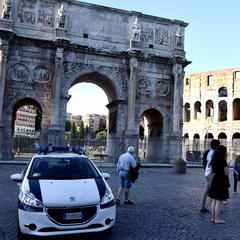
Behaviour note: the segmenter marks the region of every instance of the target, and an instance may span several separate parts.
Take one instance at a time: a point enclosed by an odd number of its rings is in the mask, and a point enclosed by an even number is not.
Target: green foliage
[[[76,138],[77,136],[77,132],[76,127],[74,122],[72,123],[71,132],[71,138]]]
[[[79,127],[79,137],[80,139],[84,139],[85,135],[84,130],[84,124],[82,120]]]
[[[96,134],[96,139],[106,139],[107,135],[107,131],[105,130],[101,131]]]
[[[72,128],[71,124],[71,121],[67,120],[66,119],[65,126],[65,131],[67,132],[71,131],[71,126]]]

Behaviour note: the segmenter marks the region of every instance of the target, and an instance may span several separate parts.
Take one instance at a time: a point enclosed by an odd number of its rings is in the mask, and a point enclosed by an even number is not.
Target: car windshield
[[[80,157],[72,158],[74,157],[66,157],[62,158],[54,157],[43,157],[45,158],[36,157],[33,161],[30,172],[28,178],[31,179],[62,179],[66,180],[71,179],[84,179],[95,178],[100,177],[98,172],[91,162],[86,158]]]

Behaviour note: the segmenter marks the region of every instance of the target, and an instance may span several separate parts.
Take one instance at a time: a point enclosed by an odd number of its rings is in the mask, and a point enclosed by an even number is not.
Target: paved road
[[[232,187],[230,190],[230,200],[228,205],[222,207],[221,213],[223,219],[227,220],[227,224],[214,224],[210,222],[210,214],[200,214],[198,211],[201,191],[204,184],[204,180],[202,176],[202,169],[187,169],[187,174],[178,174],[172,173],[172,169],[168,168],[143,168],[141,172],[140,178],[133,187],[131,192],[132,200],[136,202],[134,206],[128,206],[122,205],[117,208],[117,217],[116,224],[111,234],[105,236],[99,235],[70,236],[61,238],[52,238],[58,240],[63,239],[67,240],[71,239],[104,240],[128,240],[132,239],[137,240],[193,240],[226,240],[237,240],[240,236],[239,218],[240,214],[240,194],[233,194]],[[23,166],[15,165],[0,165],[0,240],[16,240],[17,216],[17,185],[9,180],[10,174],[20,172]],[[118,179],[114,168],[101,169],[112,174],[109,182],[115,194],[118,187]]]

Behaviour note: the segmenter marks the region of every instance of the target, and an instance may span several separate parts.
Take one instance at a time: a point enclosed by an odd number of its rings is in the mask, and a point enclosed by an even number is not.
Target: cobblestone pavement
[[[210,213],[199,214],[199,205],[201,192],[204,184],[202,169],[187,169],[187,174],[177,174],[173,173],[171,168],[141,168],[140,178],[133,186],[131,193],[131,199],[136,203],[132,206],[120,205],[117,209],[117,218],[115,226],[112,232],[108,235],[84,235],[50,238],[59,240],[62,239],[67,240],[71,239],[104,240],[119,240],[121,239],[128,240],[132,239],[137,240],[176,240],[180,239],[207,240],[235,240],[239,239],[240,233],[239,221],[240,211],[240,194],[233,194],[232,186],[230,190],[230,201],[226,206],[222,206],[221,210],[222,218],[228,221],[224,224],[214,224],[210,222]],[[8,178],[13,173],[20,172],[24,166],[16,165],[0,165],[0,215],[0,240],[16,240],[17,218],[17,194],[18,186]],[[118,187],[118,178],[114,168],[100,169],[111,174],[109,181],[110,185],[115,195]],[[230,176],[231,184],[233,181],[232,176]]]

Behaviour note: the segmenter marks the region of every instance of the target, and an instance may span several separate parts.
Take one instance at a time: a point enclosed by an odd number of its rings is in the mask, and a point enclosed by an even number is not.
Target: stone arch
[[[232,136],[232,148],[234,153],[239,152],[240,144],[240,134],[239,132],[235,132]]]
[[[91,69],[87,69],[76,74],[67,81],[66,85],[63,90],[65,96],[68,95],[68,92],[71,87],[79,83],[91,83],[96,85],[102,89],[105,93],[108,99],[107,107],[109,111],[108,118],[109,119],[107,141],[107,146],[106,151],[109,159],[114,158],[115,155],[120,155],[121,148],[118,146],[123,144],[121,137],[123,130],[126,126],[122,126],[124,121],[125,121],[122,117],[123,113],[127,111],[124,100],[121,86],[117,86],[118,82],[114,81],[112,74],[108,72],[98,71],[91,71]],[[110,75],[106,75],[107,72]],[[66,109],[66,105],[64,108]]]
[[[218,97],[227,97],[228,96],[228,92],[226,87],[221,87],[220,89],[219,87],[218,93]]]
[[[212,133],[207,132],[204,137],[204,149],[209,149],[210,148],[210,144],[212,140],[214,137]]]
[[[223,132],[222,132],[218,134],[218,138],[221,144],[223,144],[223,145],[227,146],[227,135]]]
[[[67,79],[66,75],[64,79],[65,84],[63,86],[64,88],[62,89],[64,97],[68,95],[68,90],[73,86],[78,83],[84,82],[91,83],[98,85],[106,94],[108,98],[109,102],[113,101],[117,99],[122,99],[126,97],[124,93],[127,89],[126,85],[125,84],[126,79],[121,79],[123,78],[119,74],[111,72],[105,69],[99,70],[95,70],[91,68],[85,68],[87,69],[80,70]]]
[[[191,110],[190,109],[190,105],[187,101],[187,103],[185,103],[184,108],[184,122],[190,122],[190,116]]]
[[[238,98],[237,98],[233,100],[233,107],[232,105],[233,109],[233,120],[240,120],[240,99]]]
[[[198,151],[200,148],[200,135],[197,133],[196,132],[193,136],[193,150]]]
[[[199,101],[195,102],[194,107],[194,119],[200,119],[201,109],[201,103],[202,102]]]
[[[226,121],[227,119],[227,102],[224,100],[223,100],[219,102],[218,107],[218,113],[219,111],[218,120],[219,122]]]
[[[9,158],[13,159],[13,155],[12,148],[14,136],[14,125],[16,117],[16,113],[19,108],[24,106],[29,105],[35,106],[39,110],[41,115],[40,124],[40,130],[41,128],[39,142],[44,142],[44,140],[48,137],[46,136],[47,132],[46,127],[47,123],[45,122],[49,122],[49,117],[47,112],[43,113],[44,109],[48,109],[47,108],[41,99],[31,96],[22,96],[20,95],[14,99],[10,100],[6,110],[5,121],[8,132],[6,132],[6,136],[5,138],[7,147],[8,146],[9,146],[4,154],[7,158]]]
[[[141,115],[144,120],[145,149],[141,149],[138,151],[144,151],[145,159],[146,161],[150,161],[153,162],[158,161],[162,162],[167,161],[168,155],[166,152],[166,146],[164,146],[166,143],[164,137],[164,119],[162,114],[158,109],[154,108],[147,108],[143,110],[142,109]],[[142,143],[140,139],[140,148],[142,145]],[[139,135],[140,137],[140,133],[139,131]]]
[[[214,116],[214,104],[212,100],[208,100],[206,103],[205,107],[206,111],[205,109],[206,115],[205,117],[207,117],[205,118],[212,117]]]

